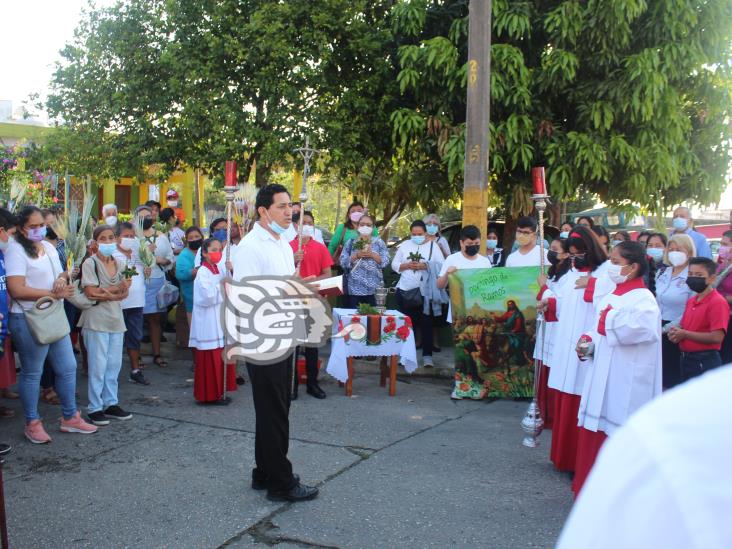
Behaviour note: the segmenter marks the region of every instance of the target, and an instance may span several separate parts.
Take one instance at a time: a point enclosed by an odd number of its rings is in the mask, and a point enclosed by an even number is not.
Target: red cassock
[[[553,422],[550,458],[559,471],[575,472],[579,433],[578,420],[578,413],[581,396],[558,391],[556,395]]]
[[[608,436],[602,431],[593,431],[583,428],[579,428],[578,444],[577,448],[575,474],[572,483],[572,490],[576,498],[591,470],[602,445]]]
[[[210,402],[220,399],[223,393],[223,357],[222,359],[223,348],[204,350],[193,349],[194,353],[194,397],[197,402]],[[233,391],[237,390],[236,378],[236,368],[234,364],[229,364],[227,368],[227,391]]]

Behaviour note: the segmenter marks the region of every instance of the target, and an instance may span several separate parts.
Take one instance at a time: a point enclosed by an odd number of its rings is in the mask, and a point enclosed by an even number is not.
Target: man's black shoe
[[[326,393],[315,383],[312,384],[308,384],[307,389],[307,393],[314,397],[318,399],[326,399]]]
[[[4,455],[10,452],[12,448],[11,445],[4,443],[0,443],[0,456]]]
[[[268,491],[267,498],[271,501],[288,501],[293,502],[310,500],[315,498],[319,492],[318,488],[308,486],[298,483],[294,487],[289,490],[283,491]]]
[[[267,481],[260,477],[256,477],[254,474],[252,477],[251,488],[254,490],[264,490],[268,488]],[[294,474],[293,477],[295,482],[299,483],[300,479],[299,475]]]

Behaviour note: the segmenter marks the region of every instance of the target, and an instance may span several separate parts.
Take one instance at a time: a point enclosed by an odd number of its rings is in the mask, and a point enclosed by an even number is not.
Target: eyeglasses
[[[517,231],[516,232],[521,234],[528,235],[533,235],[534,233],[535,232],[529,229],[517,229]]]

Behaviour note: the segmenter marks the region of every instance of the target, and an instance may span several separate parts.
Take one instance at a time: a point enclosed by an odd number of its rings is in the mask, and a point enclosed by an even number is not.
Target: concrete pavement
[[[295,504],[273,503],[247,486],[254,457],[254,418],[250,387],[245,385],[232,394],[233,402],[229,407],[199,407],[193,402],[190,354],[167,345],[166,356],[175,358],[165,370],[149,365],[145,371],[152,384],[146,387],[126,383],[127,365],[120,385],[121,405],[135,413],[132,421],[116,422],[91,436],[61,434],[58,430],[59,407],[41,405],[45,424],[54,441],[51,445],[33,446],[22,437],[22,412],[18,401],[3,401],[17,411],[16,419],[0,420],[0,441],[7,440],[15,447],[4,468],[11,548],[71,547],[323,547],[552,547],[572,504],[569,477],[554,471],[548,462],[549,432],[542,433],[540,449],[523,448],[519,423],[528,404],[514,401],[452,401],[450,380],[406,375],[401,369],[395,398],[378,386],[375,363],[358,363],[353,398],[347,398],[329,375],[321,376],[328,398],[319,402],[302,391],[292,407],[290,457],[303,482],[321,486],[321,495],[314,501]],[[86,377],[78,375],[79,403],[86,404]],[[447,348],[435,362],[445,367],[451,360]]]

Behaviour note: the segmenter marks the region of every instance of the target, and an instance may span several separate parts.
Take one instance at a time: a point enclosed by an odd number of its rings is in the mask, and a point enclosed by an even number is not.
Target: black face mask
[[[292,216],[292,222],[294,223],[298,223],[300,219],[300,213],[294,213]]]
[[[561,261],[558,257],[558,252],[557,252],[553,250],[549,250],[547,254],[547,258],[550,264],[555,266],[556,265]]]
[[[203,242],[202,238],[197,240],[191,241],[188,242],[188,247],[192,250],[198,250],[201,246]]]
[[[704,291],[708,286],[707,280],[703,277],[695,276],[687,277],[686,282],[687,286],[695,293],[700,293]]]
[[[586,257],[575,257],[573,261],[574,261],[574,269],[578,269],[584,268],[590,265]]]
[[[144,218],[142,226],[143,226],[143,230],[147,230],[151,228],[153,224],[153,222],[152,218],[147,217],[145,218]]]
[[[471,257],[472,257],[478,254],[480,246],[478,245],[466,245],[465,248],[465,254]]]

